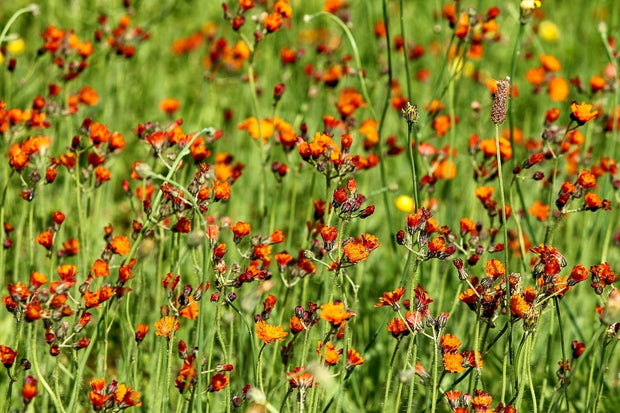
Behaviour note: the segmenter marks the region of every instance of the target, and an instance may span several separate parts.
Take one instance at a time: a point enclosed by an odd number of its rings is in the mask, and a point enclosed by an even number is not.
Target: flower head
[[[321,318],[334,326],[339,326],[347,320],[352,317],[356,315],[356,313],[352,311],[345,309],[343,302],[334,303],[330,302],[321,306]]]
[[[270,344],[276,341],[276,340],[283,341],[288,334],[289,333],[285,332],[281,326],[277,326],[271,325],[261,320],[256,323],[255,331],[259,339],[260,339],[266,344]]]
[[[573,101],[570,106],[571,110],[571,119],[575,120],[580,126],[596,118],[599,112],[596,110],[592,111],[593,105],[591,104],[587,104],[584,102],[578,105],[576,101]]]

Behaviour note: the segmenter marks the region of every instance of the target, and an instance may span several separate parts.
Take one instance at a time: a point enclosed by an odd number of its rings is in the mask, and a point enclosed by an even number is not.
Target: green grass
[[[141,26],[151,37],[138,44],[131,60],[117,55],[104,43],[96,43],[87,68],[75,80],[63,81],[48,52],[40,55],[41,33],[51,24],[92,42],[102,13],[112,28],[126,12],[121,2],[44,2],[37,17],[26,12],[9,28],[7,41],[25,39],[23,54],[6,53],[0,68],[0,98],[8,108],[28,109],[37,95],[58,103],[87,84],[97,91],[99,102],[66,116],[48,112],[49,129],[29,129],[17,124],[0,136],[2,221],[15,227],[8,237],[13,244],[0,255],[3,297],[16,282],[28,284],[31,271],[39,271],[51,281],[58,281],[57,265],[77,265],[77,284],[70,289],[67,303],[78,315],[85,302],[79,287],[86,281],[91,264],[105,252],[104,226],[113,225],[113,235],[131,237],[134,219],[145,225],[129,255],[137,259],[127,293],[89,310],[94,318],[77,337],[93,338],[87,349],[62,348],[58,357],[50,356],[43,320],[28,322],[3,310],[0,319],[0,343],[19,351],[9,375],[0,373],[0,394],[6,395],[5,411],[91,410],[90,381],[96,378],[123,383],[141,393],[142,408],[162,411],[233,410],[229,400],[247,384],[257,387],[262,374],[263,396],[249,396],[240,409],[261,404],[272,411],[451,411],[443,392],[457,389],[467,394],[481,388],[493,396],[492,409],[501,401],[519,405],[521,411],[593,411],[609,411],[620,401],[616,391],[620,366],[615,337],[604,340],[606,327],[620,321],[608,297],[613,285],[597,296],[586,279],[557,300],[550,297],[526,335],[522,319],[507,317],[503,297],[492,318],[483,321],[457,297],[470,286],[459,279],[452,259],[470,257],[478,244],[483,249],[477,265],[464,264],[472,277],[483,278],[487,259],[505,260],[503,252],[488,253],[488,246],[504,242],[503,228],[474,195],[479,186],[494,187],[494,200],[501,205],[497,175],[475,178],[474,164],[492,170],[495,157],[469,152],[469,136],[495,140],[495,127],[489,118],[493,101],[485,80],[511,78],[519,93],[510,100],[512,118],[499,127],[502,133],[513,125],[524,135],[502,167],[506,201],[513,209],[506,229],[542,243],[552,222],[552,244],[568,262],[559,274],[566,277],[575,265],[619,264],[616,174],[598,176],[596,187],[586,190],[611,201],[611,210],[572,212],[555,221],[557,191],[563,181],[575,182],[577,175],[568,173],[566,155],[558,156],[558,182],[550,183],[553,158],[515,175],[511,171],[530,156],[525,140],[541,144],[546,110],[560,108],[560,118],[549,128],[561,137],[571,121],[570,101],[593,103],[600,116],[578,128],[586,142],[577,146],[576,170],[593,168],[606,156],[616,160],[618,132],[604,130],[618,103],[618,76],[608,80],[608,89],[591,94],[588,80],[611,64],[597,24],[604,20],[608,36],[619,37],[620,13],[613,0],[580,3],[578,12],[565,2],[547,0],[519,29],[519,2],[456,4],[483,17],[492,5],[499,8],[497,37],[483,40],[484,55],[455,66],[446,56],[447,44],[469,48],[472,34],[461,43],[440,11],[445,2],[404,2],[404,25],[409,46],[422,45],[425,55],[408,61],[408,72],[401,52],[393,46],[401,28],[400,2],[386,2],[390,39],[377,39],[372,30],[383,17],[382,1],[352,1],[336,18],[344,17],[354,43],[332,17],[320,14],[305,22],[304,17],[321,11],[324,2],[290,0],[294,15],[277,32],[266,34],[250,57],[235,71],[204,69],[212,41],[207,39],[198,49],[178,56],[171,52],[172,41],[199,32],[207,22],[215,23],[214,38],[225,38],[230,48],[244,38],[253,44],[255,23],[250,18],[266,9],[261,3],[245,13],[247,23],[236,33],[224,19],[220,2],[158,2],[145,0],[134,3],[130,27]],[[422,206],[436,200],[432,213],[449,245],[472,239],[460,235],[459,221],[466,216],[482,226],[480,238],[448,258],[419,259],[389,238],[405,227],[408,213],[398,210],[394,201],[401,195],[414,196],[408,153],[388,157],[386,141],[393,134],[398,146],[407,146],[407,123],[395,108],[387,106],[377,145],[366,151],[358,126],[366,119],[380,120],[389,96],[389,73],[400,84],[400,96],[407,96],[407,78],[411,83],[410,101],[421,111],[414,138],[439,150],[449,145],[455,153],[443,155],[456,164],[456,177],[418,188]],[[172,172],[169,168],[183,148],[169,147],[161,160],[133,131],[148,121],[165,128],[174,119],[183,119],[181,129],[188,134],[211,128],[222,131],[222,138],[208,143],[209,183],[218,154],[228,153],[244,166],[227,202],[209,202],[207,213],[196,213],[192,204],[163,223],[157,212],[149,218],[136,197],[126,195],[122,180],[128,180],[133,194],[144,182],[129,177],[136,160],[152,167],[153,205],[165,176],[187,190],[199,168],[189,155]],[[378,154],[382,164],[367,170],[357,170],[330,181],[294,149],[288,153],[271,137],[266,147],[236,128],[244,119],[280,117],[300,135],[304,124],[309,138],[324,130],[323,115],[339,116],[335,105],[342,90],[350,87],[363,94],[365,85],[369,99],[348,120],[353,141],[351,154]],[[287,289],[279,274],[274,254],[287,250],[296,260],[301,250],[312,250],[316,258],[331,263],[318,231],[314,231],[313,200],[332,201],[333,191],[354,176],[365,206],[376,205],[375,213],[366,219],[341,219],[327,209],[323,221],[340,229],[333,258],[342,260],[345,240],[366,233],[375,235],[381,244],[366,260],[331,271],[315,260],[317,271]],[[87,116],[124,136],[127,147],[105,160],[112,179],[96,187],[84,155],[76,172],[60,165],[54,184],[44,184],[49,160],[66,153]],[[329,338],[343,353],[337,366],[321,367],[315,346],[331,332],[325,320],[294,339],[294,353],[284,367],[279,351],[294,338],[288,325],[296,306],[342,299],[356,315],[347,324],[343,339]],[[397,313],[388,308],[373,308],[384,292],[406,285],[405,299],[411,299],[418,282],[429,292],[431,316],[449,313],[447,324],[440,332],[428,326],[416,334],[415,347],[410,334],[397,342],[385,328]],[[203,293],[197,320],[179,319],[180,328],[169,341],[153,334],[163,306],[174,304],[186,284],[195,289],[205,280],[212,286]],[[448,333],[460,338],[460,350],[482,349],[483,368],[449,374],[434,359],[435,337]],[[526,70],[540,66],[540,54],[555,55],[562,70],[547,77],[582,78],[584,91],[571,84],[565,101],[553,102],[543,84],[539,92],[525,79]],[[276,229],[284,230],[285,242],[272,245],[271,280],[222,286],[249,268],[253,243],[263,241]],[[174,383],[183,362],[176,352],[180,339],[194,349],[205,373],[181,395]],[[268,322],[290,333],[284,342],[265,345],[256,337],[254,321],[269,293],[278,298]],[[32,155],[21,177],[9,163],[10,146],[41,134],[52,139],[47,152]],[[531,251],[523,258],[510,249],[506,273],[520,273],[523,287],[536,287]],[[303,405],[284,374],[298,366],[306,366],[319,384],[308,390]],[[218,242],[227,243],[226,270],[218,275],[211,255],[216,244],[204,239],[204,220],[219,227]],[[434,97],[446,105],[439,115],[455,115],[460,121],[438,138],[426,106]],[[573,339],[587,344],[585,352],[571,363],[570,383],[565,391],[555,374],[564,351],[571,358]],[[58,209],[66,215],[50,253],[35,243],[36,236],[53,225],[51,214]],[[218,364],[233,364],[229,385],[219,392],[206,392]],[[92,281],[89,291],[115,282],[126,254],[109,258],[110,276]],[[418,153],[415,157],[418,182],[432,172],[436,158]],[[326,84],[321,75],[338,63],[351,69],[334,87]],[[26,406],[20,391],[28,374],[38,379],[38,395]],[[251,234],[236,246],[229,227],[240,221],[251,224]],[[542,223],[527,211],[536,200],[550,205],[551,216]],[[347,374],[344,362],[348,347],[359,351],[365,362]],[[560,32],[557,42],[548,42],[539,28],[542,20],[554,22]],[[74,257],[57,256],[68,238],[79,238],[80,252]],[[157,107],[167,97],[179,99],[181,106],[171,119]],[[17,1],[0,9],[1,27],[27,2]],[[169,271],[182,277],[175,292],[166,293],[161,282]],[[409,385],[415,360],[433,376]],[[181,215],[191,219],[193,234],[170,231]],[[279,51],[284,47],[299,51],[298,61],[282,66]],[[286,162],[290,171],[279,180],[271,170],[272,162]],[[151,326],[140,346],[133,337],[138,323]],[[274,107],[272,91],[278,82],[287,85],[281,100]],[[33,202],[23,201],[20,191],[36,187]],[[22,357],[38,365],[27,372],[18,365]],[[56,99],[49,99],[48,84],[63,88]],[[604,325],[594,307],[607,306]],[[580,209],[584,198],[572,200],[567,209]],[[415,77],[422,68],[430,72],[427,82]],[[345,127],[332,131],[338,147]],[[32,185],[31,173],[36,170],[44,179]],[[256,72],[256,91],[248,80],[250,71]],[[64,317],[71,332],[77,316]],[[513,74],[511,67],[515,48],[520,48]],[[14,72],[6,70],[12,56],[17,60]],[[543,181],[531,178],[536,170],[545,173]],[[357,57],[364,72],[363,84],[358,76]],[[49,322],[57,336],[61,321]],[[424,256],[428,246],[413,242]],[[84,134],[82,150],[92,151]],[[230,12],[236,14],[237,1],[230,1]],[[321,42],[332,52],[317,52]],[[303,73],[310,64],[316,77]],[[219,304],[209,299],[219,290]]]

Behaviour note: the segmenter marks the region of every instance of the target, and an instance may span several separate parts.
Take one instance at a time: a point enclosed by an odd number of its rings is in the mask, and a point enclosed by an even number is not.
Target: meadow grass
[[[0,224],[4,229],[0,258],[3,304],[0,337],[2,411],[115,411],[129,408],[159,411],[433,412],[438,411],[611,411],[618,405],[620,297],[615,288],[619,253],[617,143],[620,111],[617,44],[620,10],[613,0],[569,4],[561,1],[452,2],[370,1],[273,1],[185,2],[132,1],[13,3],[0,8],[0,112]]]

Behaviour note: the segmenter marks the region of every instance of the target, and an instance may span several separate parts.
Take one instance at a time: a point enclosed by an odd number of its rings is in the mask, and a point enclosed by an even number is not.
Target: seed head
[[[497,81],[497,89],[493,97],[493,104],[491,114],[491,118],[492,122],[496,125],[500,125],[504,122],[506,117],[507,103],[509,95],[510,85],[510,77],[507,76],[504,80]]]

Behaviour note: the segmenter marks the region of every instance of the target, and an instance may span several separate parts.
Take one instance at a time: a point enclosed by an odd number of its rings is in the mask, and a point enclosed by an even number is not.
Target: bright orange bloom
[[[536,217],[539,221],[546,221],[550,213],[550,208],[548,205],[544,204],[539,201],[535,201],[531,208],[528,210],[530,214]]]
[[[155,334],[158,336],[167,337],[169,340],[172,336],[172,333],[179,329],[179,323],[177,317],[166,316],[154,323],[156,330]]]
[[[208,389],[209,392],[216,392],[221,390],[225,388],[230,382],[230,380],[228,376],[222,373],[216,373],[211,379]]]
[[[592,76],[589,82],[592,93],[595,93],[605,88],[606,84],[606,82],[604,78],[600,76]]]
[[[262,119],[260,122],[260,129],[257,118],[253,117],[246,119],[237,125],[237,130],[246,130],[250,135],[254,139],[258,139],[261,135],[264,144],[270,136],[271,138],[274,133],[274,124],[271,119]]]
[[[540,61],[543,68],[547,71],[552,72],[556,72],[561,70],[561,64],[557,58],[551,55],[546,55],[544,54],[540,56]]]
[[[347,369],[351,369],[356,366],[363,364],[365,360],[361,357],[360,353],[355,350],[351,348],[350,347],[347,351],[347,358],[346,367]]]
[[[53,234],[51,230],[48,230],[41,233],[36,237],[36,243],[40,245],[49,250],[51,250],[51,249],[53,245]]]
[[[496,278],[506,275],[506,269],[504,265],[501,261],[496,259],[487,260],[485,264],[486,276]]]
[[[270,344],[276,341],[276,340],[283,341],[288,334],[289,333],[285,332],[281,326],[277,326],[271,325],[262,320],[256,323],[255,331],[258,338],[262,340],[266,344]]]
[[[587,170],[582,170],[579,174],[577,181],[577,184],[581,186],[583,188],[591,188],[595,186],[596,184],[596,176],[589,171]]]
[[[190,303],[182,309],[180,310],[179,314],[184,317],[188,319],[193,320],[197,318],[198,316],[199,308],[198,304],[194,299],[193,297],[190,297]]]
[[[462,364],[463,364],[464,358],[460,353],[456,352],[447,352],[443,354],[443,359],[444,369],[449,372],[458,373],[462,373],[465,369]]]
[[[480,187],[477,187],[475,191],[475,195],[478,199],[484,203],[485,203],[490,200],[493,194],[495,188],[484,186]]]
[[[579,104],[575,101],[573,101],[570,106],[571,110],[571,119],[575,120],[580,126],[596,118],[599,112],[596,110],[592,111],[593,105],[583,102]]]
[[[125,255],[129,253],[130,249],[130,242],[128,237],[124,236],[114,236],[110,245],[113,252],[119,255]]]
[[[557,102],[566,100],[568,96],[569,92],[569,87],[568,83],[564,78],[560,77],[556,77],[548,83],[548,91],[549,95],[552,100]]]
[[[462,343],[457,337],[450,334],[446,334],[441,337],[440,341],[441,341],[442,350],[445,352],[456,352],[461,345]]]
[[[148,332],[149,328],[150,328],[149,325],[139,324],[136,326],[135,339],[138,344],[145,338],[145,337]]]
[[[159,104],[159,109],[163,112],[171,116],[180,108],[181,104],[181,103],[178,99],[172,98],[167,98],[162,100]]]
[[[283,20],[282,15],[278,13],[272,13],[267,15],[264,19],[264,24],[267,31],[269,33],[279,30]]]
[[[275,12],[280,14],[283,18],[290,18],[292,15],[292,11],[293,13],[292,7],[285,1],[281,0],[277,1],[277,2],[274,7]]]
[[[321,305],[321,313],[320,317],[334,326],[338,326],[347,320],[356,315],[356,313],[352,311],[345,309],[343,301],[336,304],[332,302]]]
[[[433,162],[434,176],[440,179],[450,180],[455,178],[457,173],[456,165],[453,161],[446,159],[437,162]]]
[[[338,102],[336,103],[336,107],[343,120],[353,115],[357,108],[367,106],[363,99],[362,95],[353,88],[345,88],[340,92]]]
[[[396,310],[400,307],[398,303],[402,297],[405,291],[405,286],[398,288],[392,292],[384,292],[382,297],[378,297],[379,303],[374,305],[374,307],[391,306]]]
[[[104,379],[93,379],[90,383],[92,390],[89,394],[89,398],[94,409],[97,410],[104,408],[107,402],[114,394],[106,394],[105,389],[106,385]]]
[[[292,372],[286,373],[291,388],[295,388],[304,389],[311,388],[314,382],[314,376],[306,371],[305,373],[306,367],[295,367]]]
[[[7,346],[1,345],[0,346],[0,359],[3,364],[7,369],[11,367],[12,366],[17,355],[17,351]]]
[[[119,384],[116,391],[114,393],[115,400],[119,408],[122,409],[134,406],[138,407],[142,406],[142,402],[140,400],[141,394],[129,387],[124,384]]]
[[[401,334],[408,332],[408,328],[405,322],[400,318],[393,318],[388,324],[387,329],[396,339]]]
[[[491,404],[493,400],[492,396],[484,391],[485,390],[474,389],[475,393],[475,396],[472,400],[472,404],[475,412],[479,412],[488,411],[488,408]]]
[[[28,375],[24,380],[24,384],[22,390],[22,397],[25,405],[29,404],[32,399],[37,395],[37,383],[38,383],[37,379],[32,376]]]
[[[251,232],[251,227],[249,223],[247,223],[239,221],[232,228],[232,229],[234,236],[234,242],[236,243],[240,242],[243,238]]]
[[[523,318],[525,314],[530,308],[530,304],[525,300],[523,296],[518,294],[513,294],[510,300],[510,305],[511,313],[519,318]]]
[[[35,271],[33,271],[30,276],[30,285],[35,287],[39,287],[44,284],[48,281],[47,277],[43,274]]]
[[[340,359],[340,355],[342,352],[342,350],[336,350],[335,345],[331,343],[327,343],[323,351],[323,341],[318,341],[318,347],[316,352],[322,360],[324,355],[325,364],[330,365],[334,365],[338,363]]]
[[[544,68],[540,67],[536,67],[534,68],[530,68],[530,69],[526,71],[525,76],[528,82],[535,86],[539,86],[543,84],[545,80],[545,75],[546,73]]]

